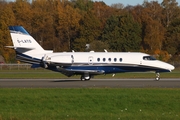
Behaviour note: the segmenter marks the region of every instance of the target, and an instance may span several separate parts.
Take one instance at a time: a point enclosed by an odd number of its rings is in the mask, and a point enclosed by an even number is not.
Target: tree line
[[[152,55],[156,55],[157,58],[166,61],[173,60],[173,61],[177,59],[180,53],[180,8],[175,0],[163,0],[162,4],[157,1],[150,1],[152,2],[145,1],[140,5],[131,6],[129,5],[125,6],[121,3],[113,4],[110,7],[103,2],[95,2],[91,0],[18,0],[11,2],[4,0],[0,0],[0,54],[5,58],[6,62],[11,62],[15,61],[15,54],[13,50],[4,47],[12,44],[8,29],[8,26],[13,25],[21,25],[39,42],[44,49],[50,49],[56,52],[61,51],[88,51],[92,50],[97,51],[104,51],[104,49],[114,52],[127,52],[138,51],[148,53]],[[89,44],[89,49],[85,46]]]

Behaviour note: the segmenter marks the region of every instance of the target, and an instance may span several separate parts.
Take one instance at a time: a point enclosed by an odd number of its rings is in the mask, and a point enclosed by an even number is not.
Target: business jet
[[[16,58],[21,61],[23,62],[32,64],[32,68],[41,67],[54,71],[59,72],[69,77],[75,75],[80,75],[82,81],[89,80],[95,75],[110,74],[129,72],[141,72],[154,71],[156,74],[156,81],[160,80],[160,74],[158,73],[165,72],[171,72],[174,68],[175,67],[167,63],[157,60],[153,57],[147,54],[138,52],[109,52],[105,50],[105,52],[96,52],[92,51],[88,52],[58,52],[54,53],[53,51],[48,50],[44,50],[30,34],[21,26],[9,26],[10,33],[12,40],[14,46],[8,46],[6,47],[13,48],[14,48],[16,52]]]

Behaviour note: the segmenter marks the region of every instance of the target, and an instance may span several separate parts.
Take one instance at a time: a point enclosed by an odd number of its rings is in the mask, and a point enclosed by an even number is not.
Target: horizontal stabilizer
[[[4,46],[8,48],[19,49],[23,49],[32,50],[36,48],[28,47],[22,47],[10,46]]]
[[[16,49],[14,50],[20,53],[24,53],[31,50],[34,50],[36,48],[28,47],[23,47],[17,46],[19,47],[13,46],[4,46],[6,47]]]

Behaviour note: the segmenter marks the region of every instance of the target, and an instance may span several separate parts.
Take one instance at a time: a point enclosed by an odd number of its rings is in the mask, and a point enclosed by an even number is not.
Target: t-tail
[[[21,61],[28,63],[35,64],[40,64],[43,58],[42,57],[48,53],[52,53],[52,51],[48,51],[43,49],[31,35],[21,26],[9,26],[10,33],[12,40],[14,46],[8,46],[6,47],[13,48],[14,48],[16,52],[16,58]]]

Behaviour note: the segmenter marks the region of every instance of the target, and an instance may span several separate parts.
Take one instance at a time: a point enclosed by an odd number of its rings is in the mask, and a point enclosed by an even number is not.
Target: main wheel
[[[81,78],[81,81],[85,81],[85,80],[84,76],[81,76],[80,80]]]
[[[90,80],[91,77],[90,76],[86,76],[86,77],[82,75],[81,77],[81,81],[86,81]]]

